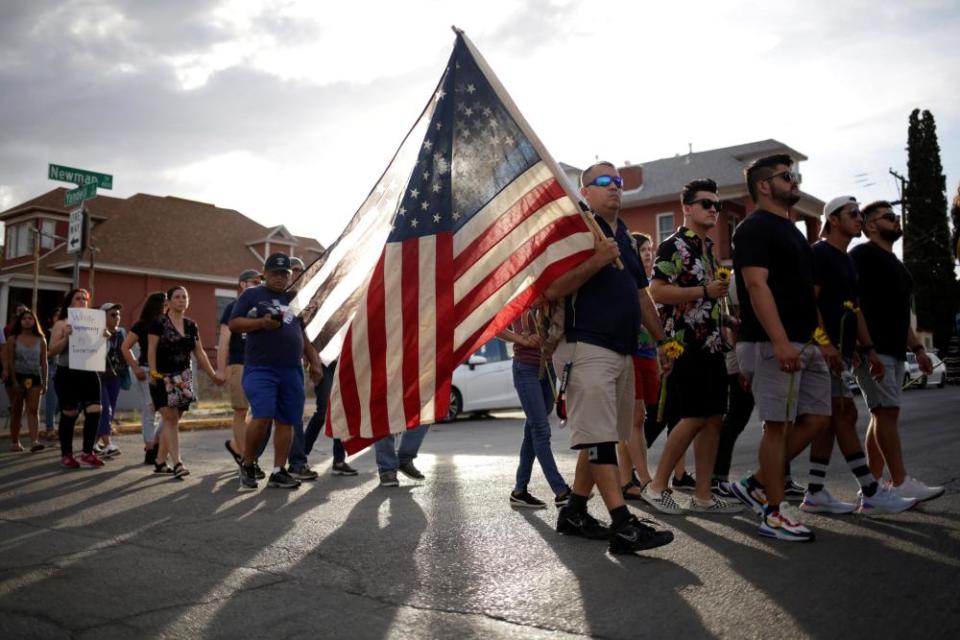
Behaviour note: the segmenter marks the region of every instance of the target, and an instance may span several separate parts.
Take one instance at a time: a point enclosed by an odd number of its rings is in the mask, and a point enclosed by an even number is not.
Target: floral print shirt
[[[654,265],[653,278],[681,287],[702,287],[714,280],[718,264],[713,254],[713,241],[709,238],[703,240],[690,229],[682,226],[658,247]],[[685,348],[701,350],[710,353],[722,353],[727,351],[720,329],[721,304],[718,300],[700,298],[676,305],[659,305],[661,321],[667,337],[676,338]]]

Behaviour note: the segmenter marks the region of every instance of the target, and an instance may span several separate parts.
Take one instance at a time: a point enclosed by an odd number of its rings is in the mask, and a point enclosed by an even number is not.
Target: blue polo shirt
[[[636,353],[641,316],[638,294],[638,290],[648,287],[649,283],[643,271],[635,243],[622,220],[618,219],[616,234],[601,217],[594,215],[595,219],[606,236],[614,238],[619,246],[623,270],[612,264],[604,267],[565,300],[565,333],[567,342],[582,342],[602,347],[624,355]]]
[[[246,333],[244,364],[248,367],[272,367],[276,368],[301,367],[304,346],[300,322],[289,306],[289,301],[293,296],[288,292],[275,292],[263,285],[245,289],[236,301],[230,318],[257,318],[269,315],[282,316],[281,325],[278,329],[271,330],[262,329]]]

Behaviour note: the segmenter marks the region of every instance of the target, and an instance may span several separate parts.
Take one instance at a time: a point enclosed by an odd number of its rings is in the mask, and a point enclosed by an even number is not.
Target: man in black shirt
[[[790,171],[794,161],[787,154],[759,158],[745,171],[749,193],[759,207],[739,225],[733,239],[735,268],[742,315],[737,354],[744,373],[751,378],[756,407],[764,426],[759,455],[759,469],[756,476],[749,476],[729,486],[738,498],[761,515],[759,534],[784,540],[812,541],[814,534],[800,523],[799,512],[784,499],[785,462],[800,453],[830,421],[830,377],[826,360],[834,367],[840,366],[836,349],[829,345],[818,348],[811,344],[818,321],[814,290],[811,248],[790,218],[790,208],[799,201],[799,176]]]
[[[862,351],[875,351],[885,368],[884,377],[876,380],[864,366],[858,368],[857,379],[871,415],[866,437],[867,460],[874,477],[882,477],[884,466],[889,467],[894,493],[900,497],[922,501],[937,497],[944,492],[944,487],[931,487],[907,475],[903,460],[898,431],[898,420],[904,374],[904,356],[908,348],[915,353],[921,370],[928,375],[932,372],[932,365],[912,327],[910,318],[913,289],[913,281],[908,271],[893,252],[893,245],[902,235],[899,217],[888,202],[878,201],[864,207],[864,230],[871,241],[853,248],[850,253],[858,271],[861,309],[873,343],[861,346]]]
[[[831,341],[840,351],[844,369],[831,372],[831,394],[832,414],[829,426],[810,445],[810,481],[800,509],[806,512],[823,513],[850,513],[856,510],[863,514],[900,512],[913,506],[914,501],[901,498],[879,484],[869,468],[856,430],[857,412],[850,389],[841,374],[851,369],[856,341],[868,346],[871,340],[866,324],[858,312],[857,274],[847,249],[853,238],[861,235],[863,220],[858,203],[853,196],[840,196],[827,203],[824,208],[823,239],[813,245],[815,289],[818,308],[826,331]],[[860,485],[859,504],[844,502],[833,497],[824,485],[835,438],[851,471]],[[864,353],[874,377],[883,376],[883,366],[875,352]]]
[[[667,544],[673,539],[672,533],[655,529],[642,523],[628,511],[622,495],[616,451],[617,442],[631,437],[634,406],[634,381],[632,355],[637,350],[637,336],[641,322],[655,338],[663,339],[663,331],[653,303],[646,290],[648,283],[640,263],[635,243],[619,215],[623,182],[615,166],[607,162],[601,162],[585,169],[581,176],[581,193],[590,207],[596,223],[603,235],[595,240],[595,254],[554,281],[545,293],[545,299],[553,301],[565,297],[565,335],[553,354],[556,370],[567,372],[567,413],[571,431],[572,448],[580,450],[569,502],[559,513],[557,531],[564,534],[608,540],[611,553],[630,553]],[[613,520],[609,530],[587,513],[587,500],[595,485]]]

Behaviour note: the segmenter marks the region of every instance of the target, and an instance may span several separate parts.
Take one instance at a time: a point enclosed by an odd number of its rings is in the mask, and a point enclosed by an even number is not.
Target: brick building
[[[324,251],[316,240],[294,236],[282,225],[266,228],[236,211],[180,198],[137,194],[125,199],[99,195],[86,203],[92,226],[93,265],[90,250],[81,259],[80,286],[92,290],[94,307],[107,301],[123,303],[123,325],[129,327],[138,318],[146,294],[180,284],[186,287],[191,297],[187,315],[197,321],[204,346],[213,358],[220,311],[236,296],[237,276],[246,269],[260,269],[267,254],[279,251],[300,257],[308,264]],[[74,257],[65,250],[69,210],[63,206],[66,189],[58,188],[0,213],[5,226],[5,245],[0,267],[0,318],[8,323],[17,304],[32,304],[35,230],[41,230],[37,314],[46,320],[71,286]]]

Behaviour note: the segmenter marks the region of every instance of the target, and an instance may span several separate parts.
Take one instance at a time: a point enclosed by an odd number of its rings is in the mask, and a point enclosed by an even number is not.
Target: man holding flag
[[[641,522],[628,511],[622,494],[617,463],[616,443],[630,439],[633,418],[634,390],[632,355],[635,351],[641,322],[656,340],[663,340],[664,334],[652,300],[646,290],[648,282],[640,263],[635,241],[619,217],[623,180],[613,164],[600,162],[584,170],[581,176],[581,193],[587,201],[604,236],[596,240],[594,255],[559,278],[546,290],[545,298],[552,301],[565,296],[564,337],[554,352],[554,366],[566,376],[568,397],[567,406],[573,448],[580,451],[569,503],[560,512],[557,527],[559,533],[595,539],[609,539],[610,553],[631,553],[664,545],[674,540],[671,532],[658,530]],[[610,530],[587,513],[587,499],[595,484],[613,520]]]

